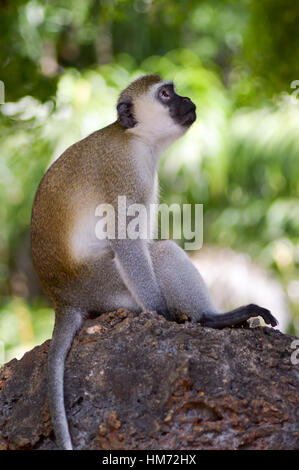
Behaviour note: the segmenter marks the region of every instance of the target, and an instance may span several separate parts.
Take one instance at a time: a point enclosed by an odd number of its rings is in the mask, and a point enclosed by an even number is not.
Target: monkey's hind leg
[[[206,285],[200,274],[184,251],[176,244],[172,241],[168,240],[166,241],[154,242],[150,244],[150,251],[157,280],[162,289],[163,294],[166,300],[168,309],[174,318],[177,311],[186,313],[192,321],[197,322],[203,325],[214,328],[222,328],[226,326],[232,326],[243,322],[251,317],[261,316],[268,325],[277,326],[277,321],[268,310],[253,304],[238,308],[226,313],[222,313],[218,310],[213,301]]]
[[[48,396],[51,418],[57,445],[60,449],[69,450],[73,449],[65,408],[64,399],[64,377],[65,361],[73,341],[74,337],[82,325],[83,320],[83,316],[80,310],[70,307],[60,307],[54,310],[56,315],[54,329],[49,351],[48,362]]]
[[[240,307],[234,310],[230,311],[226,313],[219,314],[209,313],[204,313],[200,321],[201,325],[216,328],[222,328],[226,326],[231,326],[236,325],[242,323],[252,317],[260,316],[264,319],[265,323],[270,324],[274,327],[278,324],[277,321],[270,311],[264,308],[254,304],[249,304],[249,305]]]

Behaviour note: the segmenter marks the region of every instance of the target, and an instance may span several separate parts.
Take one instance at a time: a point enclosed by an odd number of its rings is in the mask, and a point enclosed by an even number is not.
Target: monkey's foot
[[[252,310],[252,314],[250,316],[254,317],[261,316],[264,320],[266,324],[271,324],[272,327],[274,327],[278,325],[278,321],[276,319],[271,313],[269,310],[258,306],[254,304],[250,304],[248,307]]]
[[[201,325],[210,327],[215,328],[222,328],[227,326],[231,326],[238,325],[253,317],[261,316],[266,324],[270,324],[274,328],[278,323],[274,316],[272,315],[270,311],[264,308],[254,304],[249,304],[249,305],[241,307],[226,313],[221,314],[209,313],[204,313],[202,318],[199,321]]]

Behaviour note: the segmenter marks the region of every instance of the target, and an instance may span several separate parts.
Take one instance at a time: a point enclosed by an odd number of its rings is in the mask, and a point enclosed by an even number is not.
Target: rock
[[[86,322],[75,340],[67,360],[65,379],[66,408],[74,445],[78,449],[294,449],[299,447],[298,401],[299,366],[291,363],[293,337],[268,327],[211,329],[187,322],[181,324],[167,321],[153,311],[136,315],[123,308]],[[46,396],[47,380],[47,359],[49,340],[25,354],[20,361],[12,360],[0,370],[0,449],[56,449]]]

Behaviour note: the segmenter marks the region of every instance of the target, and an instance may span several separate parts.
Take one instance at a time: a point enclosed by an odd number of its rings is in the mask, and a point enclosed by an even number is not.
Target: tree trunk
[[[187,322],[183,324],[167,321],[156,313],[146,312],[136,315],[124,309],[119,310],[86,322],[76,338],[67,360],[65,379],[66,408],[73,442],[77,449],[292,449],[299,448],[298,409],[298,366],[291,362],[293,337],[267,327],[211,329]],[[46,396],[47,380],[47,359],[49,340],[25,354],[20,361],[12,360],[0,370],[0,449],[56,449]]]

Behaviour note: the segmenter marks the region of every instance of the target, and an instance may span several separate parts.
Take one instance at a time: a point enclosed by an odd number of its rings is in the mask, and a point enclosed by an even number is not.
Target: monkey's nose
[[[190,98],[186,97],[183,97],[182,99],[182,103],[184,111],[187,112],[194,111],[196,110],[196,106],[195,105]]]

